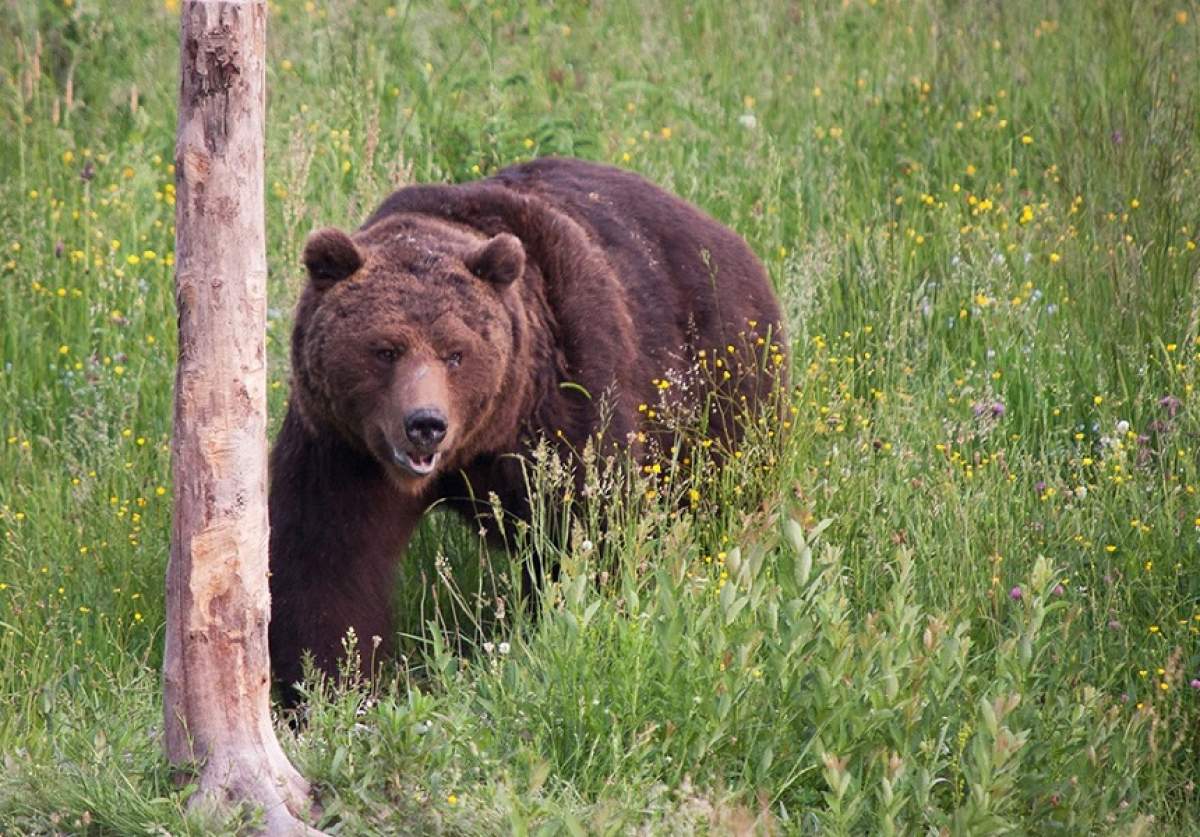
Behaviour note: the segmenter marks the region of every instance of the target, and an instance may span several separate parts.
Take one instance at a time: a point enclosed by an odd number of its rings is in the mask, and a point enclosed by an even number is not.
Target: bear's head
[[[306,421],[317,433],[330,426],[352,445],[376,458],[397,488],[417,494],[436,473],[456,469],[489,443],[480,436],[496,430],[493,416],[512,395],[514,342],[522,329],[515,285],[525,271],[525,251],[519,239],[506,233],[489,238],[473,230],[427,219],[411,218],[379,223],[351,236],[334,228],[318,231],[309,238],[302,257],[310,277],[298,310],[292,348],[295,379],[293,395]]]

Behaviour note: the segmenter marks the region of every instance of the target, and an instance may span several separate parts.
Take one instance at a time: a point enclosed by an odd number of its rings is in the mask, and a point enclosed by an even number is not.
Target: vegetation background
[[[935,0],[572,2],[363,2],[270,2],[268,174],[272,418],[278,422],[287,393],[287,339],[303,238],[320,224],[352,228],[397,184],[471,179],[533,155],[572,154],[630,167],[700,205],[744,235],[765,261],[787,309],[794,389],[784,425],[763,424],[726,471],[639,472],[595,485],[617,524],[601,531],[586,508],[571,539],[537,521],[525,535],[560,555],[564,573],[546,592],[536,622],[514,602],[507,579],[521,555],[486,554],[468,526],[435,513],[404,562],[402,656],[382,688],[314,689],[307,725],[280,734],[325,801],[324,828],[342,833],[1196,833],[1200,820],[1195,788],[1200,691],[1200,480],[1198,184],[1200,9],[1192,0],[941,2]],[[161,758],[159,675],[170,507],[168,440],[175,340],[172,288],[173,156],[178,57],[178,1],[6,0],[0,7],[0,745],[0,831],[11,834],[196,834],[245,829],[254,811],[222,824],[190,818]],[[530,475],[548,504],[562,501],[554,463],[536,461]]]

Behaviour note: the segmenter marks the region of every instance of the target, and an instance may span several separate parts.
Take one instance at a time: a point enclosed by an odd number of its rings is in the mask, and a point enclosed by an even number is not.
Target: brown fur
[[[527,512],[524,480],[514,459],[544,434],[576,452],[600,432],[609,442],[628,443],[645,427],[639,405],[657,403],[660,394],[652,381],[693,369],[699,350],[723,354],[726,369],[735,369],[710,411],[710,433],[727,439],[737,434],[733,415],[759,402],[780,376],[756,373],[754,337],[782,346],[779,309],[762,266],[738,236],[685,202],[628,172],[575,160],[544,159],[506,169],[491,179],[468,184],[416,186],[397,191],[351,236],[332,229],[313,234],[303,256],[311,277],[298,305],[292,347],[294,381],[291,405],[272,453],[270,504],[273,613],[270,640],[274,674],[286,684],[299,679],[301,652],[311,650],[320,669],[333,671],[346,629],[353,626],[367,655],[376,635],[387,653],[394,565],[425,508],[442,499],[472,510],[465,498],[497,493],[508,512]],[[432,445],[412,427],[421,416],[437,416],[431,428],[445,436]],[[417,473],[432,461],[433,474]]]

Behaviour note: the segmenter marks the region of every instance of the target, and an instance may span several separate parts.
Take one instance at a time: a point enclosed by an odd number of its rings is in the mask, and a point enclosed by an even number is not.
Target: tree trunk
[[[179,336],[173,435],[174,517],[166,596],[166,642],[164,666],[165,745],[171,764],[199,771],[199,787],[192,804],[224,810],[243,801],[264,808],[266,830],[271,834],[314,833],[297,818],[310,809],[309,786],[283,755],[270,720],[267,630],[269,622],[265,335],[266,271],[263,199],[263,162],[266,0],[185,0],[182,11],[180,99],[176,154],[176,284]]]

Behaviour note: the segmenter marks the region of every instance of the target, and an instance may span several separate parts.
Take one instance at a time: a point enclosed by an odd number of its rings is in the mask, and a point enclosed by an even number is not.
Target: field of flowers
[[[567,153],[630,167],[694,202],[744,235],[766,263],[787,312],[793,383],[786,419],[761,425],[725,470],[698,469],[685,484],[654,468],[596,479],[610,524],[584,508],[569,538],[537,517],[525,537],[562,562],[533,619],[510,592],[523,555],[487,552],[471,529],[445,514],[432,514],[403,563],[401,657],[374,689],[314,687],[306,725],[279,724],[285,749],[322,794],[323,828],[343,834],[876,833],[1196,833],[1200,826],[1200,394],[1200,9],[1195,0],[724,2],[454,0],[448,3],[271,0],[269,30],[267,170],[271,419],[278,423],[289,388],[286,348],[304,238],[316,226],[354,227],[398,183],[469,180],[530,156]],[[178,60],[178,0],[9,0],[0,11],[0,833],[199,834],[245,831],[256,812],[217,824],[191,815],[160,754],[163,583],[170,531],[169,443],[175,338],[173,287],[173,152]],[[561,502],[561,473],[541,458],[529,470],[544,505]]]

